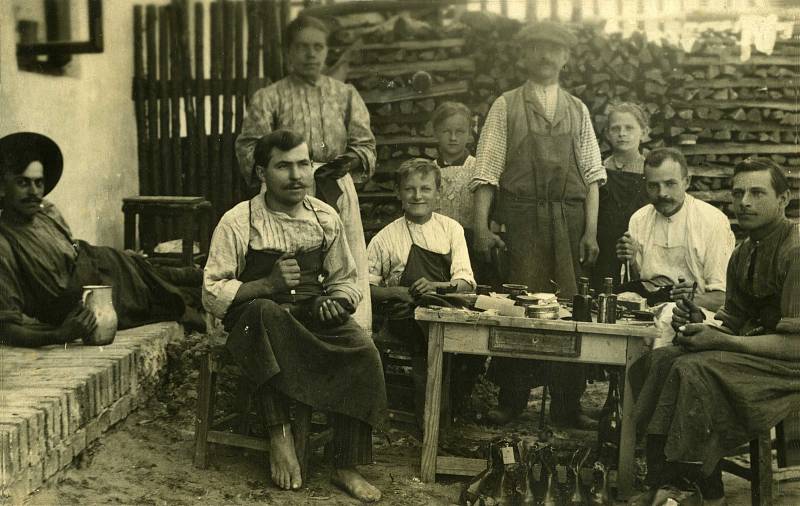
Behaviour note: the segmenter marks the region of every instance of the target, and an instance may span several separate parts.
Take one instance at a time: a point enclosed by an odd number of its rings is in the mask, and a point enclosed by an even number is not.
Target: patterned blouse
[[[323,75],[314,85],[298,77],[291,75],[255,92],[249,103],[242,125],[241,133],[236,140],[236,152],[240,169],[246,181],[251,181],[255,145],[258,139],[276,129],[289,129],[303,135],[308,145],[311,158],[314,162],[327,162],[349,150],[353,151],[360,159],[364,173],[361,177],[368,178],[374,172],[376,157],[374,136],[370,128],[369,112],[359,94],[353,86]]]
[[[473,207],[472,194],[469,190],[469,185],[475,170],[475,157],[469,155],[461,165],[442,166],[440,161],[436,161],[441,169],[442,184],[439,213],[454,219],[465,229],[471,229],[473,224]]]

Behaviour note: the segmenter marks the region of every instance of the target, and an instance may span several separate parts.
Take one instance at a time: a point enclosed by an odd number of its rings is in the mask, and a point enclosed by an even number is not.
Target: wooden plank
[[[259,4],[253,0],[247,0],[246,6],[247,8],[246,14],[248,38],[247,43],[247,74],[246,76],[247,82],[244,87],[245,91],[245,100],[249,102],[250,94],[258,89],[251,83],[259,78],[260,62],[259,55],[262,25],[258,16],[260,13]]]
[[[427,374],[424,416],[424,434],[421,452],[421,464],[420,475],[422,482],[435,483],[437,458],[441,401],[444,325],[440,323],[431,323],[429,328],[427,358]]]
[[[348,73],[348,79],[356,79],[375,75],[386,76],[398,76],[412,74],[418,71],[439,72],[456,72],[475,73],[475,63],[471,58],[465,57],[445,60],[427,61],[422,61],[406,63],[383,63],[369,64],[361,66],[352,66]]]
[[[191,56],[188,41],[189,32],[188,19],[188,0],[175,0],[173,5],[175,9],[175,39],[177,46],[179,69],[182,75],[183,87],[181,91],[183,99],[184,111],[184,118],[186,126],[186,148],[187,155],[184,166],[182,195],[198,195],[198,184],[196,170],[198,153],[195,148],[197,144],[196,129],[197,120],[193,94],[193,81],[191,71]]]
[[[380,146],[383,145],[405,145],[409,144],[418,145],[430,145],[432,146],[437,144],[437,140],[432,137],[404,136],[376,136],[376,145]]]
[[[455,457],[437,456],[436,463],[437,474],[464,476],[475,476],[486,468],[486,461],[482,459]]]
[[[208,155],[208,139],[206,135],[206,93],[208,88],[206,84],[204,58],[205,31],[204,20],[205,6],[199,2],[195,7],[195,82],[196,106],[196,144],[198,151],[198,162],[196,176],[198,181],[196,187],[198,195],[208,196],[208,180],[209,176]],[[201,231],[201,234],[210,234],[210,231]]]
[[[726,189],[727,190],[717,190],[697,191],[691,190],[687,192],[700,200],[707,202],[732,203],[731,191]]]
[[[422,41],[402,41],[387,43],[376,43],[362,44],[358,49],[362,51],[383,50],[408,50],[412,51],[417,50],[445,49],[450,48],[463,47],[465,44],[465,38],[446,38],[446,39]],[[337,47],[345,48],[350,46],[339,46]],[[331,46],[332,48],[338,46]]]
[[[219,431],[209,431],[207,434],[207,441],[210,443],[216,443],[231,446],[250,449],[258,451],[269,451],[269,441],[265,438],[259,438],[252,436],[247,436]]]
[[[712,130],[728,130],[742,132],[763,132],[786,131],[797,131],[797,126],[777,124],[772,122],[768,123],[758,123],[740,122],[732,120],[721,120],[701,119],[683,120],[673,118],[673,126],[681,127],[685,128],[700,127]]]
[[[181,141],[181,98],[180,91],[183,85],[183,74],[180,62],[180,47],[178,43],[177,25],[177,9],[174,3],[167,7],[169,26],[170,62],[170,70],[172,79],[175,83],[171,90],[170,96],[171,100],[171,142],[173,166],[173,194],[182,196],[184,182],[183,161]]]
[[[145,14],[146,40],[146,62],[147,82],[146,86],[147,102],[148,142],[148,156],[150,172],[146,186],[148,194],[159,194],[160,183],[159,130],[158,95],[158,68],[156,44],[157,30],[157,9],[155,5],[147,5]]]
[[[718,166],[710,165],[708,166],[689,166],[689,172],[690,176],[708,177],[715,178],[729,178],[733,176],[734,168],[729,166]],[[788,179],[800,179],[800,172],[792,170],[788,168],[783,168],[784,174]]]
[[[419,100],[436,97],[443,96],[464,94],[469,92],[469,82],[463,80],[455,82],[447,82],[434,85],[427,91],[423,93],[418,92],[412,88],[404,88],[384,90],[380,89],[364,91],[360,92],[362,98],[366,104],[382,104],[407,100]]]
[[[147,153],[147,147],[149,143],[149,138],[146,117],[146,98],[144,90],[145,86],[144,56],[143,9],[142,5],[135,5],[133,13],[134,68],[134,85],[138,96],[134,101],[137,132],[137,148],[138,170],[139,193],[147,193],[148,189],[150,168]]]
[[[720,109],[743,108],[773,109],[794,112],[800,112],[800,104],[792,101],[777,101],[755,100],[721,100],[700,99],[689,101],[678,101],[671,105],[674,109],[683,108],[687,108],[708,107]]]
[[[223,87],[222,92],[222,135],[220,169],[221,191],[221,203],[224,208],[229,208],[233,201],[232,184],[233,158],[233,139],[232,130],[233,108],[233,58],[235,27],[235,17],[234,4],[229,2],[223,3],[222,76]]]
[[[748,143],[744,144],[728,143],[722,144],[700,144],[694,145],[678,146],[682,153],[687,156],[697,155],[714,154],[722,155],[741,154],[747,155],[752,154],[782,154],[797,155],[798,150],[798,146],[794,144],[760,144]]]
[[[222,4],[218,2],[213,2],[210,8],[211,21],[210,58],[210,76],[211,80],[210,93],[210,133],[209,138],[210,146],[209,191],[209,196],[215,209],[215,219],[222,215],[225,208],[221,205],[220,190],[220,149],[219,124],[220,120],[219,99],[221,84],[219,78],[222,62]]]
[[[751,500],[752,504],[763,504],[768,505],[772,504],[772,454],[771,447],[770,434],[768,431],[760,435],[750,443],[751,488]]]
[[[687,88],[705,88],[714,89],[755,87],[776,88],[789,88],[796,87],[799,80],[795,78],[769,78],[749,77],[747,78],[720,78],[708,80],[702,79],[682,83],[682,87]]]
[[[271,4],[259,2],[258,6],[259,12],[259,18],[262,24],[262,42],[261,40],[263,75],[274,82],[272,54],[274,45],[272,40],[274,32],[272,18],[273,9]]]
[[[405,10],[410,10],[427,9],[433,6],[431,0],[405,0],[399,3],[395,0],[372,0],[365,6],[356,2],[344,2],[327,5],[319,5],[307,8],[302,11],[304,15],[319,17],[323,18],[364,12],[366,9],[370,12],[391,12]],[[454,5],[465,4],[469,0],[448,0],[447,4]]]
[[[158,45],[160,91],[159,95],[161,170],[160,177],[161,181],[160,194],[170,195],[174,193],[172,180],[173,174],[173,166],[171,157],[170,128],[170,94],[165,84],[170,77],[169,66],[169,21],[168,6],[160,6],[158,10],[158,24],[159,30]],[[166,237],[171,237],[171,233],[169,220],[155,219],[155,237],[150,237],[149,241],[156,242]]]
[[[684,66],[728,65],[759,65],[782,66],[800,67],[800,62],[797,57],[791,56],[766,56],[756,55],[743,62],[738,56],[728,55],[723,56],[719,55],[710,55],[708,56],[686,56],[680,59],[678,64]]]
[[[234,141],[240,131],[244,114],[244,104],[247,93],[246,78],[244,67],[244,5],[241,1],[235,4],[234,61],[234,75],[236,79],[234,83],[235,113],[232,128]],[[243,200],[242,178],[238,166],[238,162],[235,156],[235,150],[232,144],[230,152],[232,159],[231,175],[232,179],[232,204]]]

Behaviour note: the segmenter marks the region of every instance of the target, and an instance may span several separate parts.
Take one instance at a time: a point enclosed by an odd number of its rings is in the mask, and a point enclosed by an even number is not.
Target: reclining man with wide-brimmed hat
[[[74,238],[69,227],[56,207],[43,198],[57,185],[63,170],[63,159],[60,149],[52,139],[36,133],[20,132],[0,138],[0,195],[2,199],[2,213],[0,219],[0,343],[32,347],[66,343],[93,333],[97,325],[93,315],[81,303],[83,285],[113,285],[113,302],[118,318],[118,328],[123,329],[159,321],[181,320],[187,313],[187,301],[199,300],[199,291],[202,278],[199,269],[154,267],[142,257],[122,252],[109,247],[95,246]]]

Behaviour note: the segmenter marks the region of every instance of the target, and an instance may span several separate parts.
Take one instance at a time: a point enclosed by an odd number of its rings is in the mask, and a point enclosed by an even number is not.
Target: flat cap
[[[566,28],[562,25],[558,23],[550,21],[542,21],[530,24],[523,28],[517,33],[516,38],[519,42],[547,41],[562,45],[568,48],[573,47],[577,42],[577,38]]]

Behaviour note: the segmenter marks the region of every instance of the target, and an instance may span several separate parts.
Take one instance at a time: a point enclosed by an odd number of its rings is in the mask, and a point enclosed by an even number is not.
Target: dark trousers
[[[345,468],[360,465],[370,464],[372,460],[372,427],[357,419],[344,415],[332,412],[328,414],[328,419],[333,429],[333,464],[335,468]],[[263,385],[256,393],[258,406],[264,422],[267,427],[290,423],[289,407],[291,399],[268,385]]]
[[[580,414],[580,400],[586,388],[585,366],[568,363],[494,357],[489,368],[488,378],[500,387],[498,402],[499,407],[509,411],[516,416],[523,412],[527,404],[531,388],[541,385],[547,385],[551,395],[550,415],[553,422],[561,422],[573,419]]]
[[[648,435],[646,445],[647,473],[645,484],[652,488],[658,488],[667,485],[681,486],[683,481],[693,482],[697,485],[704,499],[718,499],[724,497],[724,488],[722,477],[721,465],[719,462],[709,476],[703,476],[699,464],[672,462],[667,461],[664,452],[666,437],[657,435]]]

